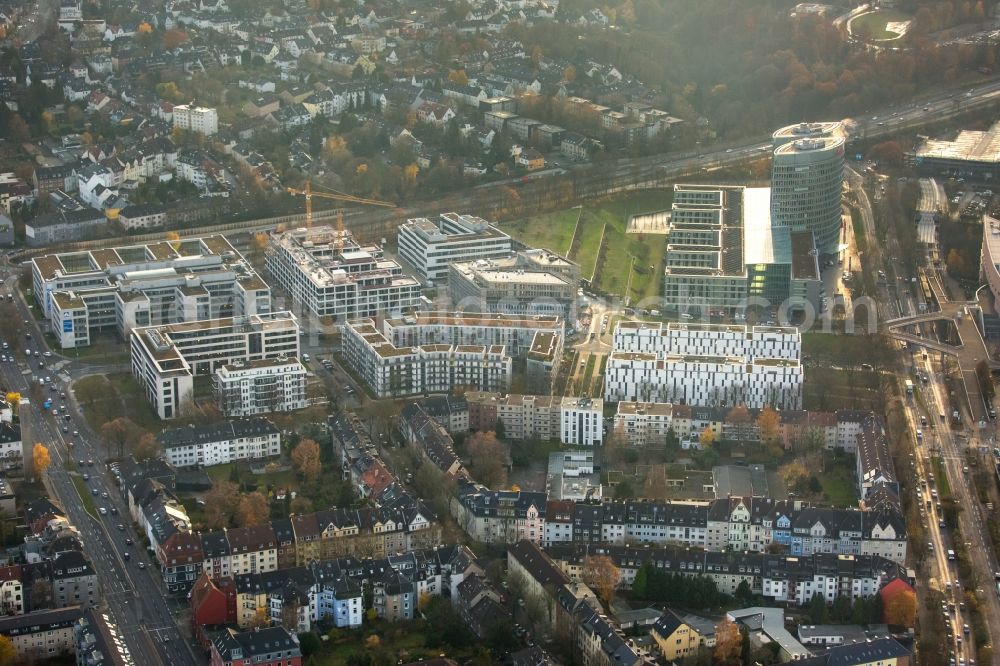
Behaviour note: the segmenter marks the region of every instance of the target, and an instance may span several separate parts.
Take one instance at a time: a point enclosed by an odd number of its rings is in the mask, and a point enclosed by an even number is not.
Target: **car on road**
[[[113,506],[111,508],[111,513],[114,515],[118,515],[119,511],[118,511],[117,507]]]
[[[130,560],[130,553],[127,551],[126,550],[123,554],[123,558],[127,561]]]
[[[139,562],[139,565],[138,565],[140,569],[145,569],[146,567],[145,563],[143,562]]]
[[[107,515],[107,509],[104,507],[100,507],[98,510],[101,515]]]
[[[49,351],[45,351],[43,354],[43,356],[47,358],[52,356],[52,353]]]
[[[93,496],[97,496],[99,491],[98,490],[97,488],[91,488],[91,492]]]
[[[101,495],[103,499],[108,499],[108,494],[105,490],[105,492],[102,492]]]
[[[94,464],[92,459],[88,459],[87,461],[87,465],[89,466],[93,466]]]
[[[121,531],[125,531],[125,527],[124,524],[120,523],[117,525],[117,529]]]
[[[129,538],[126,538],[126,544],[129,545],[133,545],[133,540],[131,537],[127,537]]]

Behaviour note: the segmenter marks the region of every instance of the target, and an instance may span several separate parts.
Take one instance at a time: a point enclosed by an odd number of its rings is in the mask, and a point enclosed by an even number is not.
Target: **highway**
[[[704,149],[568,165],[561,175],[526,180],[514,178],[473,187],[427,200],[413,202],[395,210],[375,209],[350,210],[345,213],[345,226],[363,240],[379,240],[392,234],[401,222],[409,218],[436,214],[443,210],[474,210],[483,217],[497,220],[511,217],[510,210],[517,210],[519,215],[550,209],[554,198],[567,198],[567,206],[580,200],[638,189],[665,186],[682,178],[691,177],[758,158],[768,158],[772,140],[769,135],[714,146]],[[969,111],[991,107],[1000,101],[1000,78],[971,88],[959,87],[917,100],[875,111],[848,121],[853,139],[865,141],[885,138],[902,131],[916,129],[931,123],[949,119]],[[304,225],[304,215],[299,214],[273,218],[230,222],[177,231],[182,237],[202,235],[209,233],[253,233],[272,230],[278,223],[290,227]],[[83,249],[106,246],[108,240],[93,240],[26,251],[25,255],[64,249]],[[130,243],[164,239],[168,231],[129,237]],[[329,217],[332,213],[324,210],[313,215]]]
[[[158,568],[141,546],[142,537],[135,532],[119,488],[103,463],[97,438],[89,430],[72,397],[68,362],[56,356],[44,359],[48,367],[38,368],[34,359],[28,364],[22,349],[43,351],[41,333],[25,304],[15,295],[18,310],[29,324],[22,333],[31,333],[31,339],[21,339],[14,363],[0,363],[0,378],[7,390],[29,395],[29,383],[41,376],[51,376],[57,390],[45,389],[46,397],[53,396],[53,407],[66,402],[68,419],[62,413],[56,417],[34,404],[24,406],[21,416],[23,438],[26,443],[41,442],[48,447],[52,462],[47,472],[46,485],[83,536],[85,552],[91,560],[99,579],[104,603],[138,664],[191,665],[204,663],[204,659],[196,655],[178,628],[175,614],[185,605],[183,601],[166,596]],[[94,505],[107,509],[107,514],[94,516],[88,513],[73,481],[73,477],[82,478],[88,474]],[[4,281],[6,290],[16,293],[14,275],[9,274]],[[60,391],[68,394],[65,402],[59,398]],[[130,561],[125,561],[125,552],[130,554]]]

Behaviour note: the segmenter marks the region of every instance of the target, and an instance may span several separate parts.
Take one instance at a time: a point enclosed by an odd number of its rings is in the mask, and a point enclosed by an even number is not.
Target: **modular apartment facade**
[[[91,344],[91,336],[98,331],[116,331],[124,340],[133,328],[231,316],[266,314],[271,308],[270,289],[237,250],[222,235],[171,242],[161,242],[41,256],[31,260],[33,293],[61,348],[85,347]]]
[[[753,408],[771,406],[780,409],[801,409],[804,375],[801,363],[801,338],[797,329],[790,327],[721,325],[672,323],[661,324],[632,321],[619,323],[614,335],[613,350],[606,365],[605,400],[674,403],[705,406],[742,405]]]
[[[386,337],[396,346],[406,346],[436,344],[477,345],[503,345],[513,357],[527,354],[532,347],[536,334],[541,333],[562,336],[564,324],[562,317],[551,315],[507,315],[494,313],[418,312],[409,317],[388,319],[383,322],[383,330]]]
[[[194,376],[209,374],[220,367],[240,361],[247,362],[283,357],[299,357],[299,323],[291,312],[279,312],[265,315],[205,320],[134,329],[131,335],[131,357],[132,371],[161,420],[177,417],[181,406],[192,397]]]
[[[447,393],[459,387],[467,387],[474,390],[500,391],[509,388],[512,374],[512,360],[503,345],[493,344],[488,345],[437,343],[398,347],[379,331],[372,320],[359,320],[348,324],[344,329],[342,347],[345,358],[377,397],[397,397],[437,392]]]
[[[201,426],[190,426],[164,431],[157,437],[167,460],[173,467],[208,466],[242,460],[266,459],[278,456],[281,452],[281,438],[279,430],[268,420],[261,418],[252,418]]]
[[[279,357],[248,361],[238,361],[217,369],[213,375],[213,389],[220,408],[227,417],[240,417],[277,412],[286,412],[305,408],[308,404],[305,393],[307,370],[297,358]]]
[[[420,282],[406,275],[398,263],[384,257],[381,247],[376,245],[360,246],[349,232],[335,230],[329,226],[318,226],[307,229],[297,229],[271,236],[265,262],[268,273],[311,315],[317,317],[332,317],[336,323],[344,323],[348,320],[390,314],[398,316],[417,307],[421,303]]]
[[[482,218],[452,212],[441,214],[436,222],[426,218],[409,219],[398,231],[398,245],[400,256],[410,263],[425,280],[446,280],[451,263],[506,257],[512,253],[511,238]]]

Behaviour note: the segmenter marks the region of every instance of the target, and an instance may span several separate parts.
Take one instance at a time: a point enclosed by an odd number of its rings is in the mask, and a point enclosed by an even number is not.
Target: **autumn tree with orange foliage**
[[[713,663],[722,666],[739,666],[742,649],[742,636],[738,625],[727,617],[716,628],[716,643],[713,653]]]
[[[603,603],[610,606],[613,601],[617,587],[621,580],[621,572],[609,556],[586,556],[583,562],[582,578],[596,593]]]
[[[916,595],[912,589],[901,589],[884,601],[883,610],[883,621],[889,625],[909,628],[914,626],[917,603]]]
[[[507,483],[507,473],[506,464],[507,452],[503,444],[498,440],[495,432],[478,432],[469,437],[466,442],[466,449],[470,462],[470,471],[474,479],[493,489],[500,489],[505,487]]]

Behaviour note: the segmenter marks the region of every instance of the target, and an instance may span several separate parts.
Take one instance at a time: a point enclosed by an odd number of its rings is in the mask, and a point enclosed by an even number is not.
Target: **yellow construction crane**
[[[303,189],[286,188],[287,192],[294,195],[304,195],[305,199],[306,227],[311,229],[312,223],[312,196],[359,204],[395,208],[396,204],[385,201],[360,197],[336,192],[332,193],[313,191],[311,187],[311,181],[307,181]],[[339,252],[343,250],[343,241],[344,231],[342,211],[338,211],[336,221],[336,233],[335,249]]]

